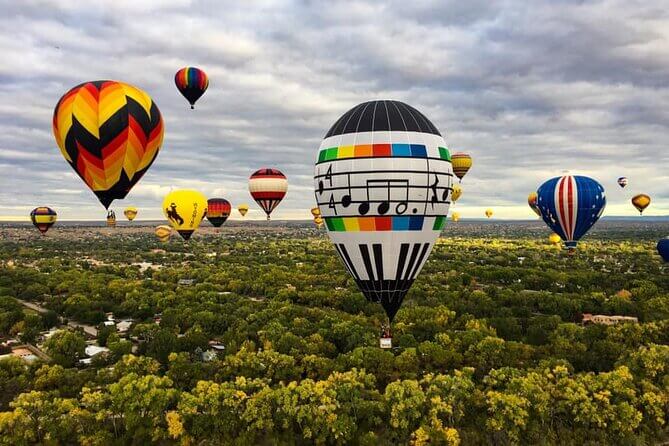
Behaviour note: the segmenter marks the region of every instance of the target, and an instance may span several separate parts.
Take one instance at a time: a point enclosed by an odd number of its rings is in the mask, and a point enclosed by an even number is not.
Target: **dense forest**
[[[0,227],[0,339],[38,347],[48,358],[28,362],[12,355],[5,341],[0,362],[0,444],[224,444],[239,445],[360,444],[447,444],[654,444],[669,439],[669,276],[654,247],[657,236],[669,228],[658,225],[643,229],[627,225],[594,232],[572,256],[546,242],[546,232],[515,225],[448,225],[393,323],[393,350],[379,349],[379,331],[385,316],[379,305],[365,301],[323,232],[302,227],[236,228],[202,231],[186,243],[175,238],[163,245],[155,240],[149,228],[55,228],[44,238],[28,227]],[[584,314],[634,316],[639,321],[613,325],[581,323]],[[115,320],[132,321],[127,333],[105,323],[112,313]],[[89,345],[106,348],[87,363],[81,362]],[[97,327],[94,339],[82,330],[83,325]]]

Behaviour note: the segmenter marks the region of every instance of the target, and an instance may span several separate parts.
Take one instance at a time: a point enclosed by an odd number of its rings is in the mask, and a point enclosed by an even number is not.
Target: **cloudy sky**
[[[287,197],[275,212],[276,218],[306,218],[313,201],[312,168],[321,138],[341,114],[358,103],[373,99],[398,99],[417,107],[440,129],[452,151],[463,150],[473,155],[475,164],[463,183],[464,193],[456,208],[465,217],[480,217],[487,206],[504,218],[532,218],[525,197],[544,180],[565,172],[594,176],[608,191],[607,215],[635,215],[628,198],[641,191],[654,197],[647,215],[669,214],[669,84],[669,10],[661,0],[554,1],[488,0],[309,1],[123,0],[92,2],[58,0],[0,1],[0,219],[23,217],[36,205],[51,205],[63,219],[101,219],[105,210],[63,159],[50,131],[53,107],[64,92],[83,81],[115,78],[138,86],[153,96],[165,119],[165,143],[153,166],[125,200],[115,202],[112,207],[139,206],[141,218],[159,218],[161,197],[172,188],[187,187],[252,205],[251,217],[262,217],[247,191],[247,178],[257,167],[274,166],[285,172],[291,182]],[[210,88],[192,112],[173,84],[174,72],[186,64],[200,67],[210,75]],[[629,176],[630,185],[622,191],[615,182],[619,175]]]

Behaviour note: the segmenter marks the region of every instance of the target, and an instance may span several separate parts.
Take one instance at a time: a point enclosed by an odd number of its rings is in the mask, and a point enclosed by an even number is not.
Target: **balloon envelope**
[[[493,214],[493,210],[491,209],[486,209],[485,212],[485,214],[487,218],[491,218]]]
[[[172,230],[170,226],[164,225],[160,225],[155,228],[154,233],[159,240],[159,241],[164,242],[163,243],[168,241],[171,235]]]
[[[625,188],[628,183],[628,181],[627,177],[622,177],[618,178],[617,182],[621,188]]]
[[[638,210],[641,215],[645,209],[650,205],[651,200],[650,196],[649,196],[645,194],[636,194],[631,200],[632,203],[634,207]]]
[[[451,217],[453,222],[458,222],[460,218],[460,214],[456,212],[453,212]]]
[[[660,255],[665,262],[669,262],[669,238],[664,238],[659,240],[657,246],[657,250]]]
[[[468,172],[472,165],[472,159],[470,155],[462,152],[456,152],[451,157],[452,166],[454,174],[461,180]]]
[[[49,229],[57,220],[57,214],[54,210],[50,208],[45,206],[41,206],[36,208],[31,211],[30,216],[32,222],[35,227],[44,235]]]
[[[317,217],[321,215],[320,211],[321,210],[317,207],[311,209],[311,213],[313,217]]]
[[[198,191],[190,190],[176,190],[169,193],[165,198],[162,206],[163,212],[173,228],[186,240],[190,238],[192,234],[199,226],[207,211],[207,200],[205,196]]]
[[[159,110],[149,95],[134,86],[120,82],[104,80],[89,82],[76,86],[62,96],[55,108],[53,118],[53,133],[63,156],[66,160],[107,209],[115,198],[123,199],[149,168],[157,156],[163,140],[163,121]]]
[[[603,186],[595,180],[590,177],[565,175],[565,176],[552,178],[541,185],[538,190],[538,205],[543,221],[564,241],[567,248],[575,249],[578,241],[597,221],[603,213],[606,203],[606,198]]]
[[[195,102],[204,94],[209,85],[208,77],[204,71],[195,67],[184,67],[175,74],[175,83],[180,92],[188,100],[193,110]]]
[[[229,201],[223,198],[210,198],[207,203],[207,212],[206,216],[209,221],[212,225],[216,227],[220,227],[228,218],[231,212],[231,205]]]
[[[285,196],[288,186],[287,180],[284,174],[277,169],[269,168],[263,168],[253,173],[249,180],[249,190],[251,195],[261,208],[265,211],[268,220],[270,219],[270,215]]]
[[[459,199],[462,194],[462,189],[460,185],[455,184],[452,189],[451,196],[451,202],[455,202]]]
[[[537,204],[537,200],[538,196],[536,192],[531,192],[528,196],[528,204],[531,209],[539,216],[541,216],[541,214],[538,208]]]
[[[549,242],[552,244],[556,245],[560,243],[561,242],[561,238],[558,234],[554,233],[552,233],[549,237]]]
[[[133,221],[135,218],[138,212],[137,208],[133,207],[127,207],[124,211],[124,215],[129,221]]]
[[[243,217],[247,214],[249,207],[247,204],[242,204],[237,207],[238,211],[241,215]]]
[[[409,289],[426,261],[444,225],[448,213],[453,174],[450,154],[439,131],[425,116],[413,107],[398,101],[385,100],[362,103],[345,113],[329,130],[320,146],[315,168],[315,196],[330,238],[347,269],[366,298],[382,305],[391,322]]]

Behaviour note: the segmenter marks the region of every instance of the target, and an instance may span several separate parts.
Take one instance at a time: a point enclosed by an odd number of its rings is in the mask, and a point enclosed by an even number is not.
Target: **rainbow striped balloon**
[[[194,104],[206,91],[209,85],[208,77],[204,71],[195,67],[184,67],[175,74],[175,84],[181,93],[189,102],[191,106],[191,109],[194,109]]]

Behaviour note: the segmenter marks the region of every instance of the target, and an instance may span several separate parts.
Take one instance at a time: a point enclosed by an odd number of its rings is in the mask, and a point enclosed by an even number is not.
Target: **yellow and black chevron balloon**
[[[83,83],[73,88],[60,99],[54,110],[53,123],[54,136],[64,157],[107,209],[115,198],[122,200],[146,172],[155,159],[162,143],[164,130],[163,122],[159,109],[147,93],[131,85],[116,81],[102,80]]]

